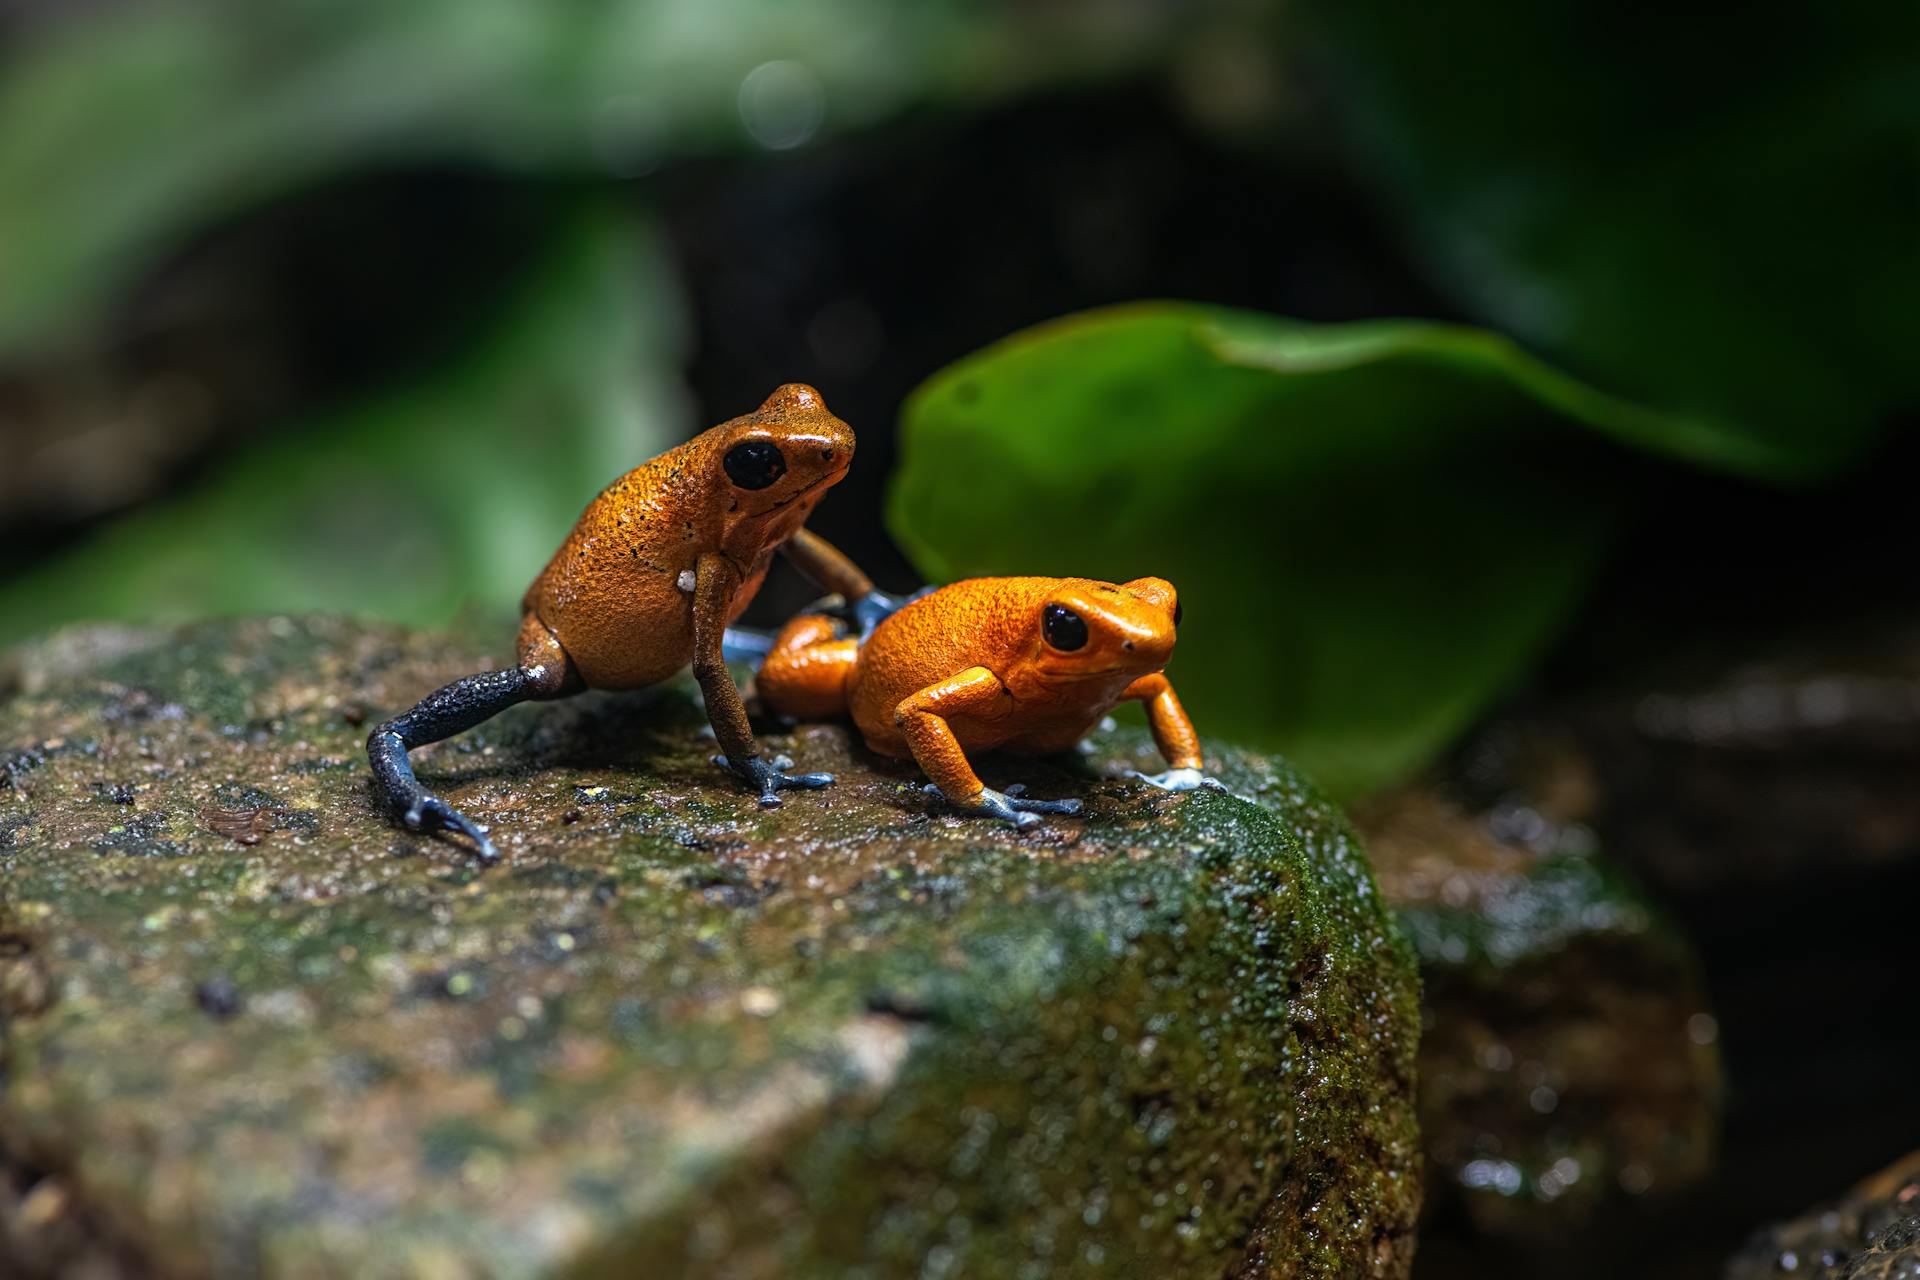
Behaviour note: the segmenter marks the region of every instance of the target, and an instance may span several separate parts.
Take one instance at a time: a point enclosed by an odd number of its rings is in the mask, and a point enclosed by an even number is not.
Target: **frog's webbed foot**
[[[923,788],[928,794],[940,797],[959,813],[1002,819],[1023,829],[1040,823],[1042,814],[1077,815],[1082,811],[1082,801],[1072,798],[1053,801],[1024,798],[1025,784],[1012,784],[1003,792],[985,787],[971,805],[956,803],[946,796],[937,785],[930,783]]]
[[[1169,768],[1156,776],[1136,771],[1129,771],[1128,775],[1157,788],[1170,791],[1184,791],[1204,788],[1224,792],[1228,789],[1217,779],[1194,767]]]
[[[713,763],[727,769],[757,789],[759,802],[763,808],[779,807],[783,802],[778,793],[783,790],[798,789],[818,789],[833,784],[836,776],[830,772],[815,772],[792,774],[785,772],[793,767],[795,761],[784,755],[771,758],[760,756],[748,758],[736,764],[725,755],[712,756]]]
[[[473,843],[479,856],[486,861],[496,861],[500,855],[488,837],[488,828],[472,821],[442,799],[422,790],[411,801],[400,815],[401,821],[408,829],[424,833],[447,831],[463,835]]]

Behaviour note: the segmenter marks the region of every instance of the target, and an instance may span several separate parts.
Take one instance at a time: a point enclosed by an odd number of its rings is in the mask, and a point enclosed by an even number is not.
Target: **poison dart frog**
[[[894,606],[846,556],[801,526],[823,493],[846,475],[855,448],[854,434],[808,385],[787,383],[753,412],[723,423],[620,477],[594,499],[522,600],[517,665],[455,681],[372,731],[367,745],[377,792],[392,814],[410,829],[464,834],[487,859],[497,856],[485,829],[421,787],[407,760],[408,749],[451,737],[522,701],[557,699],[588,689],[629,689],[661,682],[691,662],[722,754],[714,759],[758,791],[761,805],[776,806],[784,789],[824,787],[834,781],[831,773],[787,773],[791,760],[763,756],[722,655],[723,633],[758,591],[776,549],[822,589],[840,594],[867,625]]]
[[[1108,711],[1125,699],[1145,702],[1153,738],[1170,769],[1145,781],[1169,790],[1220,785],[1202,772],[1201,744],[1163,669],[1171,656],[1181,611],[1173,585],[1150,576],[1119,585],[1082,578],[1011,577],[960,581],[912,600],[878,624],[864,641],[844,635],[835,619],[819,615],[797,616],[781,631],[756,679],[757,695],[769,711],[806,719],[850,715],[872,751],[895,757],[912,756],[945,801],[964,813],[996,817],[1024,826],[1040,821],[1039,813],[1077,814],[1080,801],[1026,799],[1017,785],[1002,792],[986,787],[970,765],[968,753],[1000,749],[1025,755],[1070,751]]]

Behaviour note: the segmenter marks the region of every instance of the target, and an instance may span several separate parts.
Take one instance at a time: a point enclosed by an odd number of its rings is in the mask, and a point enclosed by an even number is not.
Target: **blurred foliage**
[[[1206,733],[1281,748],[1338,793],[1353,794],[1397,777],[1447,741],[1527,664],[1574,604],[1612,524],[1627,457],[1600,439],[1738,454],[1740,440],[1613,400],[1555,373],[1492,334],[1404,321],[1316,327],[1229,309],[1167,303],[1099,310],[1026,331],[940,373],[912,396],[904,415],[903,461],[890,500],[893,531],[935,581],[984,574],[1046,573],[1110,578],[1165,576],[1179,589],[1186,618],[1172,675]]]
[[[1377,787],[1425,761],[1518,678],[1570,612],[1640,469],[1601,439],[1757,479],[1805,482],[1855,462],[1891,416],[1920,398],[1912,352],[1920,327],[1920,8],[1847,3],[1775,17],[1483,0],[1439,8],[1313,0],[1294,16],[1331,75],[1332,105],[1431,272],[1468,309],[1644,408],[1589,388],[1488,334],[1396,322],[1323,328],[1175,304],[1090,313],[1018,335],[935,376],[912,399],[890,519],[911,555],[936,578],[1025,571],[1172,578],[1189,610],[1175,675],[1209,731],[1281,747],[1342,793]]]
[[[0,75],[0,374],[90,390],[113,345],[167,309],[129,306],[156,277],[183,270],[225,229],[371,174],[459,172],[568,210],[520,234],[443,238],[458,285],[430,309],[393,287],[359,345],[399,353],[381,378],[292,423],[239,423],[192,481],[0,585],[0,642],[67,618],[327,607],[430,623],[470,605],[505,611],[591,492],[693,426],[678,399],[683,306],[638,178],[693,156],[768,150],[1103,74],[1154,71],[1193,115],[1262,163],[1300,168],[1367,174],[1390,203],[1421,267],[1463,312],[1526,345],[1470,329],[1397,321],[1316,327],[1245,312],[1170,303],[1095,312],[1020,335],[935,377],[909,404],[892,525],[929,578],[993,571],[1171,577],[1191,619],[1175,672],[1209,732],[1283,746],[1342,791],[1359,791],[1414,768],[1523,673],[1568,615],[1647,469],[1674,460],[1770,481],[1817,481],[1856,459],[1890,417],[1919,401],[1920,7],[1859,1],[1726,12],[1487,0],[1427,9],[1357,2],[889,0],[180,0],[73,6],[50,1],[21,9]],[[1095,185],[1069,224],[1082,241],[1127,237],[1113,191]],[[1286,209],[1231,208],[1217,225],[1285,237]],[[104,438],[77,421],[45,463]],[[1287,80],[1297,40],[1325,75]],[[347,226],[322,208],[301,235]]]
[[[79,616],[171,616],[260,609],[331,608],[418,622],[443,621],[461,607],[509,608],[593,491],[692,428],[677,396],[684,326],[672,266],[644,227],[612,205],[639,203],[620,183],[691,155],[749,147],[777,151],[926,104],[975,102],[1037,83],[1105,72],[1156,54],[1177,15],[1116,0],[1043,6],[962,0],[899,6],[876,0],[641,0],[531,5],[515,0],[165,0],[67,11],[50,5],[8,49],[0,82],[0,358],[9,370],[65,386],[75,365],[110,364],[128,296],[222,229],[363,174],[410,169],[492,173],[534,192],[600,188],[607,207],[527,233],[537,279],[502,289],[498,259],[477,257],[451,308],[474,313],[487,336],[392,387],[379,385],[307,422],[248,424],[261,443],[0,586],[0,642]],[[393,292],[369,332],[441,332],[450,304]],[[76,443],[104,434],[78,415],[52,427]],[[367,258],[408,253],[406,245],[366,244]],[[310,232],[342,228],[323,209]]]
[[[1745,456],[1720,455],[1755,476],[1782,480],[1829,472],[1857,457],[1890,412],[1920,399],[1920,143],[1920,5],[1869,0],[1791,6],[1643,8],[1586,0],[1555,4],[1499,0],[1416,7],[1371,0],[1310,0],[1305,16],[1334,72],[1335,97],[1360,154],[1397,203],[1403,224],[1443,283],[1482,317],[1613,389],[1646,401],[1714,416],[1751,439]]]
[[[494,326],[468,353],[407,386],[372,397],[226,461],[185,493],[125,517],[90,540],[0,587],[0,644],[76,617],[181,618],[265,608],[334,610],[418,621],[439,621],[470,605],[507,614],[590,495],[626,468],[685,436],[689,416],[678,394],[678,310],[652,235],[625,213],[588,206],[555,227],[552,251],[532,271]]]
[[[300,187],[358,168],[454,160],[523,175],[584,172],[627,178],[681,156],[750,143],[784,149],[823,131],[872,124],[910,105],[971,100],[1124,65],[1157,50],[1177,15],[1168,9],[1104,0],[1041,6],[961,0],[610,0],[604,3],[527,3],[521,0],[173,0],[65,22],[10,61],[0,76],[0,245],[6,245],[6,288],[0,291],[0,352],[47,343],[82,328],[120,285],[194,231]]]

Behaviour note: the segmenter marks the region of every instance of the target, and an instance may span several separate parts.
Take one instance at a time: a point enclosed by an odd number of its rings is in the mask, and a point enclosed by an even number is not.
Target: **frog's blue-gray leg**
[[[907,604],[928,594],[936,588],[929,586],[906,596],[893,596],[872,590],[850,603],[836,603],[832,597],[814,603],[801,612],[817,612],[845,621],[850,631],[863,642],[881,622]],[[723,639],[723,659],[730,664],[743,665],[758,670],[774,646],[776,633],[755,628],[734,626],[726,628]]]
[[[847,620],[862,644],[880,623],[906,605],[930,593],[937,588],[926,586],[908,596],[891,596],[877,591],[870,591],[842,607],[835,614]]]
[[[773,633],[752,628],[728,627],[723,633],[722,652],[724,661],[730,664],[745,665],[757,670],[761,666],[774,645],[775,637]]]
[[[482,858],[491,860],[499,856],[483,828],[419,785],[406,755],[409,749],[440,741],[478,725],[514,705],[530,699],[556,697],[562,690],[565,674],[548,665],[522,666],[459,679],[427,696],[408,711],[381,724],[368,735],[367,746],[378,798],[393,816],[409,829],[426,832],[451,831],[468,837]]]
[[[1025,784],[1011,784],[1003,792],[984,787],[977,802],[971,807],[956,805],[935,784],[929,783],[922,788],[926,794],[939,800],[959,813],[1003,819],[1023,829],[1039,823],[1041,814],[1078,815],[1083,809],[1082,801],[1073,798],[1051,801],[1025,798]]]

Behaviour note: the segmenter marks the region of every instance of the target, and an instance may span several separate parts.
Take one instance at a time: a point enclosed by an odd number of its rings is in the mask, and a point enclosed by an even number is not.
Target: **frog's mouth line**
[[[824,476],[790,495],[788,498],[775,503],[757,514],[762,516],[768,515],[789,505],[815,490],[844,478],[850,468],[843,467],[836,472]]]
[[[1162,662],[1157,665],[1118,664],[1096,668],[1082,668],[1050,667],[1043,669],[1047,678],[1067,682],[1098,679],[1124,675],[1136,678],[1164,670],[1167,664]]]

